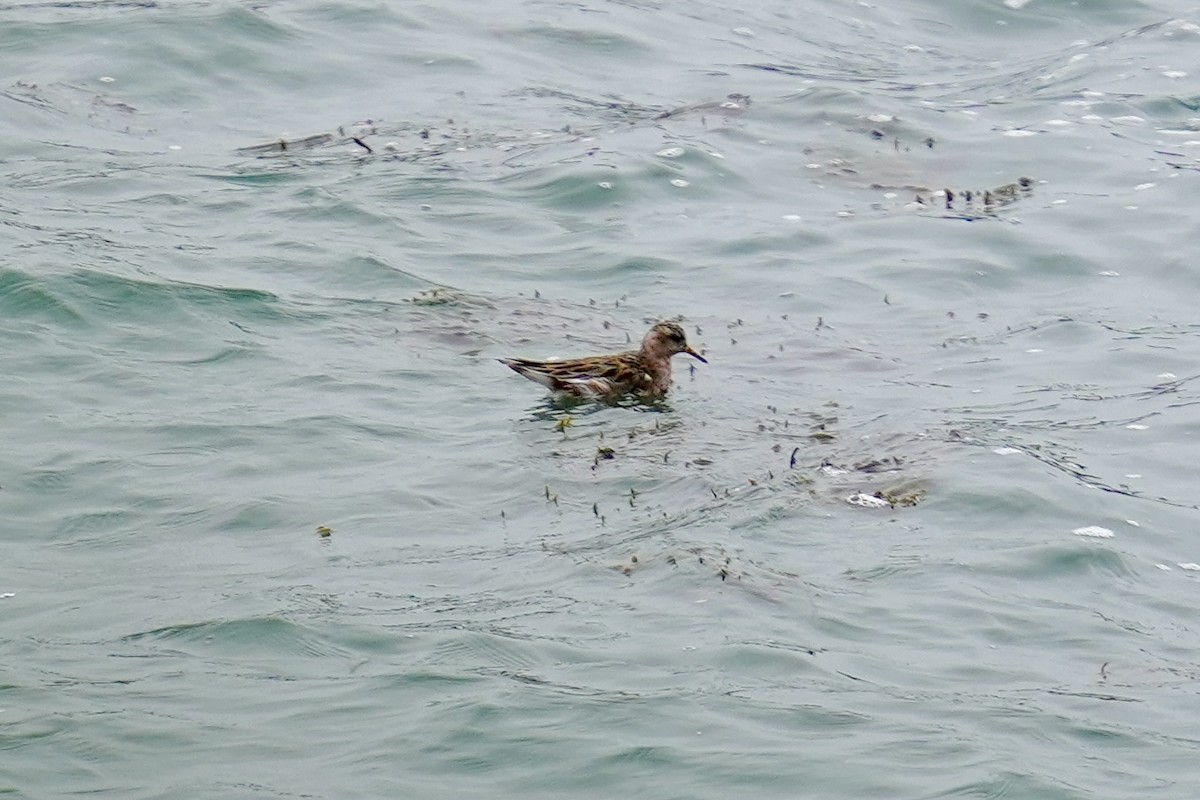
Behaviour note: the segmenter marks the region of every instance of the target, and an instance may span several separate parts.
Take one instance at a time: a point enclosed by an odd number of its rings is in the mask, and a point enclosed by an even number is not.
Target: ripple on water
[[[83,315],[58,289],[53,279],[38,278],[14,269],[1,269],[0,274],[0,313],[9,319],[21,319],[29,321],[33,318],[40,318],[46,323],[67,328],[77,328],[83,321]]]
[[[319,659],[326,658],[344,659],[352,655],[350,651],[330,640],[316,629],[278,616],[256,616],[242,618],[214,620],[177,624],[126,635],[121,640],[146,645],[157,642],[168,646],[174,651],[182,650],[204,655],[208,658],[249,655],[284,662],[291,656]]]

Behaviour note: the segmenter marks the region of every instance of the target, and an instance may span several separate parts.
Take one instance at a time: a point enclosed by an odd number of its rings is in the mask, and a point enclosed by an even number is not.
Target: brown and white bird
[[[706,359],[688,345],[683,329],[675,322],[660,322],[651,327],[644,337],[639,350],[607,355],[601,355],[561,361],[539,361],[517,358],[503,358],[498,360],[520,374],[558,393],[588,399],[614,399],[623,395],[634,394],[657,399],[665,394],[671,384],[671,356],[683,352],[707,364]]]

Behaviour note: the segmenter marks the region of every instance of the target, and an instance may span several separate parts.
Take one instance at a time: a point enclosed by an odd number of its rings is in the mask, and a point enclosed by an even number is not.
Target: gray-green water
[[[403,4],[294,2],[11,3],[0,7],[0,413],[0,795],[17,797],[210,798],[246,797],[1041,798],[1193,797],[1200,758],[1197,345],[1200,11],[1172,2],[769,2],[745,11],[705,2]],[[677,386],[662,407],[559,407],[494,358],[580,355],[624,348],[652,319],[678,315],[710,364],[676,363]],[[984,189],[1036,178],[1012,203],[913,201],[919,189]],[[877,491],[918,505],[871,509],[848,501]],[[731,92],[750,96],[748,108],[721,108]]]

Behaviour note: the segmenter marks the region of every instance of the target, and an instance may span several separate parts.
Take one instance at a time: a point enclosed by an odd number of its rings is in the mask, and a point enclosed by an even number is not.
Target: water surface
[[[1185,3],[914,2],[812,2],[739,11],[708,3],[505,3],[457,8],[351,3],[17,3],[0,8],[0,222],[0,402],[7,428],[1,475],[0,789],[16,797],[508,797],[760,797],[1065,798],[1190,795],[1197,755],[1196,507],[1195,210],[1200,154],[1200,16]],[[582,355],[624,348],[662,317],[679,317],[709,365],[676,363],[676,386],[665,404],[561,407],[493,359]]]

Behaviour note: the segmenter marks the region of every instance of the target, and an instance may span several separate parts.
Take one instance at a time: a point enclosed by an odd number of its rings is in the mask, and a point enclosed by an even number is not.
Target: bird
[[[519,358],[501,358],[497,360],[525,377],[546,387],[556,394],[592,400],[610,400],[631,394],[637,394],[649,399],[661,398],[667,391],[671,382],[671,356],[683,352],[707,364],[706,358],[691,348],[680,325],[674,322],[658,322],[645,335],[638,350],[559,361],[541,361]]]

